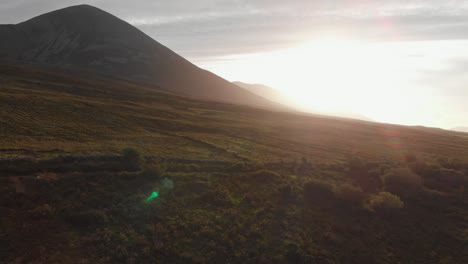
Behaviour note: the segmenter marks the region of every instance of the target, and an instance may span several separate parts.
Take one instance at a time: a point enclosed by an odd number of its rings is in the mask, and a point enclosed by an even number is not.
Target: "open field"
[[[273,112],[241,106],[202,101],[177,96],[128,82],[84,75],[80,77],[63,72],[0,65],[0,263],[425,263],[466,263],[468,240],[468,134],[420,127],[408,127],[283,112]],[[152,200],[147,197],[155,192],[160,196]]]

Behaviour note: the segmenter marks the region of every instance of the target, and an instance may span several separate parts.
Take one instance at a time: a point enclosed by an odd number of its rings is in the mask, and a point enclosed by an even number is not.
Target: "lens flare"
[[[159,196],[159,192],[153,192],[151,195],[146,198],[145,202],[149,202],[154,199],[158,197]]]

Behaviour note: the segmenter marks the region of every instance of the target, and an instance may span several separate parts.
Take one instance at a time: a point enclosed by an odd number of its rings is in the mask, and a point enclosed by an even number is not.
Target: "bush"
[[[407,168],[397,168],[399,169],[394,169],[389,172],[383,176],[383,180],[384,186],[386,191],[389,191],[400,194],[407,194],[419,191],[422,187],[422,178]]]
[[[143,176],[147,178],[155,179],[159,179],[163,176],[164,172],[164,170],[162,167],[162,166],[155,164],[148,164],[146,165],[145,165],[141,174]]]
[[[280,177],[280,175],[278,173],[263,169],[249,174],[248,175],[249,179],[251,179],[257,181],[274,181],[279,179]]]
[[[412,162],[417,162],[418,160],[418,156],[417,158],[416,154],[412,153],[408,153],[404,155],[404,157],[405,161],[409,163]]]
[[[78,227],[83,227],[81,228],[99,226],[108,222],[108,218],[106,214],[104,212],[97,210],[88,210],[80,212],[74,211],[73,209],[73,211],[69,209],[65,212],[65,216],[68,222]]]
[[[387,192],[380,192],[379,194],[371,196],[368,202],[368,208],[372,211],[381,211],[399,209],[404,207],[404,203],[397,195]]]
[[[343,202],[354,205],[360,205],[362,204],[364,200],[366,195],[365,194],[362,190],[361,188],[354,186],[350,184],[344,184],[342,185],[336,186],[333,190],[335,197]]]
[[[438,164],[427,164],[423,162],[414,162],[409,165],[412,171],[424,177],[424,184],[431,189],[435,189],[445,191],[450,191],[455,188],[458,188],[462,186],[467,186],[466,175],[461,171],[454,169],[450,169],[443,167]]]
[[[54,212],[54,208],[47,204],[42,205],[38,206],[37,206],[32,210],[29,211],[33,216],[38,217],[51,216]]]
[[[122,154],[124,162],[125,162],[129,169],[134,170],[136,170],[140,168],[141,160],[142,159],[140,154],[137,150],[130,148],[128,148],[123,150]]]
[[[286,183],[279,185],[277,189],[278,195],[278,196],[281,200],[282,201],[292,201],[296,200],[297,196],[296,190],[289,184]]]
[[[233,205],[231,197],[229,193],[226,189],[222,189],[216,188],[218,189],[211,189],[209,190],[207,189],[200,193],[199,201],[206,206],[218,207],[230,207]]]
[[[351,170],[363,169],[365,167],[365,163],[362,158],[358,157],[359,156],[354,156],[348,161],[348,165]]]
[[[422,161],[416,161],[408,164],[409,168],[415,173],[425,178],[428,178],[433,177],[439,174],[442,167],[438,164],[428,164]]]
[[[332,196],[333,192],[332,193],[333,185],[327,182],[322,181],[318,180],[310,180],[306,182],[305,181],[303,188],[304,199],[311,201],[314,200],[319,200],[323,198],[328,198]]]
[[[466,184],[466,177],[464,173],[456,170],[450,169],[441,169],[440,174],[439,183],[441,186],[439,187],[444,187],[448,189],[455,188],[457,188]]]
[[[463,163],[460,159],[454,158],[455,159],[450,159],[446,157],[439,157],[438,160],[439,164],[443,167],[448,169],[461,170],[464,168],[464,164]]]
[[[36,160],[28,157],[23,158],[0,159],[0,172],[15,174],[20,174],[18,175],[25,174],[29,174],[37,171],[38,169],[38,165]]]

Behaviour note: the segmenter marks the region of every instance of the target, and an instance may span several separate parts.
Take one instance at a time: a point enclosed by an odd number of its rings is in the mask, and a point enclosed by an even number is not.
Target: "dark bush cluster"
[[[142,158],[140,153],[136,150],[131,148],[127,148],[123,150],[122,155],[123,160],[130,170],[137,170],[139,169],[142,162]]]
[[[419,192],[422,188],[423,184],[422,177],[416,174],[407,168],[398,168],[390,171],[383,176],[383,181],[385,190],[402,195],[407,195],[413,193]]]
[[[352,157],[348,162],[348,176],[355,185],[360,187],[363,191],[368,192],[375,192],[381,189],[382,185],[381,181],[380,176],[382,172],[383,168],[381,164],[373,163],[364,161],[361,157]]]
[[[153,164],[145,164],[141,173],[142,176],[147,178],[154,179],[156,180],[162,178],[165,171],[162,165],[151,163]]]
[[[108,222],[108,217],[103,211],[91,209],[91,210],[69,209],[63,212],[63,213],[67,221],[73,225],[79,228],[86,228],[98,226],[102,225]]]
[[[362,205],[362,204],[366,197],[366,195],[362,190],[361,188],[354,186],[350,184],[343,184],[341,185],[336,186],[333,190],[335,197],[340,201],[346,204],[351,205]]]
[[[303,195],[305,200],[309,202],[313,202],[316,203],[329,199],[333,194],[333,185],[327,182],[319,180],[313,179],[305,182],[303,188]]]
[[[414,162],[409,164],[410,169],[415,173],[422,176],[424,180],[424,185],[431,189],[439,190],[446,192],[451,192],[457,190],[463,186],[468,186],[468,178],[462,170],[458,170],[453,168],[461,168],[461,165],[455,165],[459,163],[455,161],[451,162],[448,160],[444,159],[440,162],[445,165],[443,166],[437,163],[428,163],[421,161]],[[452,168],[446,168],[451,166]]]

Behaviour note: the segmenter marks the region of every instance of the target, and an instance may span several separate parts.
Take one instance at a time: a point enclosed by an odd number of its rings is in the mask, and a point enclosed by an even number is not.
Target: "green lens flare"
[[[159,192],[154,192],[148,197],[147,197],[145,201],[148,202],[149,202],[154,199],[158,197],[159,196]]]

